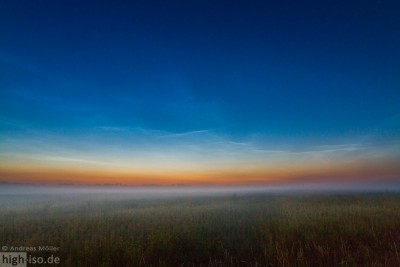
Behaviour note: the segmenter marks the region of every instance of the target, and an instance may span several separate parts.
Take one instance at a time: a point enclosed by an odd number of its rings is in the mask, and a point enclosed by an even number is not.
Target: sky
[[[372,182],[400,181],[400,1],[199,1],[42,1],[6,0],[0,2],[0,183],[19,183],[169,185],[176,184],[282,184],[289,183],[347,181]]]

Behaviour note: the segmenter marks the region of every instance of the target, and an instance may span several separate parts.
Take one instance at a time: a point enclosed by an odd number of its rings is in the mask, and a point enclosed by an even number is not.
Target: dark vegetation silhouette
[[[166,199],[94,198],[81,199],[75,196],[66,197],[54,196],[25,196],[23,200],[14,201],[9,195],[0,207],[0,244],[11,246],[32,246],[45,245],[60,246],[60,251],[56,253],[61,259],[61,266],[264,266],[400,266],[399,252],[400,244],[400,194],[362,194],[355,195],[348,194],[336,195],[241,195],[206,197],[186,197]]]

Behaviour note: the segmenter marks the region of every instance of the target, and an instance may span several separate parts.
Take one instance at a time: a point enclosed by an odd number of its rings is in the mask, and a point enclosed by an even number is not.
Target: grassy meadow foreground
[[[120,196],[32,195],[17,196],[0,195],[0,246],[56,246],[61,248],[55,254],[61,258],[61,266],[400,266],[400,194],[392,193],[282,194],[261,194],[257,193],[205,196],[185,196],[169,198],[130,198],[128,194]]]

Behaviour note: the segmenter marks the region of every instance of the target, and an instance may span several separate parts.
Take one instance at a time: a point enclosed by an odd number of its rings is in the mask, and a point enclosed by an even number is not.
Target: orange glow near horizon
[[[398,147],[391,144],[366,144],[362,142],[331,145],[306,145],[290,148],[272,144],[259,144],[260,140],[235,142],[226,137],[206,132],[177,135],[170,134],[152,135],[143,140],[134,135],[114,137],[104,137],[80,136],[73,137],[58,135],[37,135],[30,137],[11,137],[0,142],[0,182],[7,183],[87,184],[166,185],[182,184],[187,185],[220,185],[280,184],[310,182],[359,181],[392,181],[400,179],[400,156]]]
[[[147,170],[143,171],[135,171],[101,168],[87,168],[71,167],[49,166],[8,166],[0,165],[0,175],[2,182],[13,183],[77,184],[98,184],[145,185],[172,185],[176,184],[189,185],[235,185],[258,184],[282,184],[304,182],[361,181],[384,181],[398,179],[400,172],[400,167],[394,162],[387,162],[365,162],[354,164],[338,164],[334,163],[315,165],[310,164],[306,165],[281,167],[255,168],[234,167],[227,169],[189,170],[175,171],[167,170],[151,171]]]

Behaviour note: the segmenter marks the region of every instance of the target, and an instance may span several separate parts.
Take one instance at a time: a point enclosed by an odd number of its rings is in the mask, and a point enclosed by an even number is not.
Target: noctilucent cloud
[[[0,5],[0,181],[10,183],[147,184],[259,184],[315,181],[319,182],[344,181],[400,181],[400,1],[96,1],[19,1],[5,0]]]

